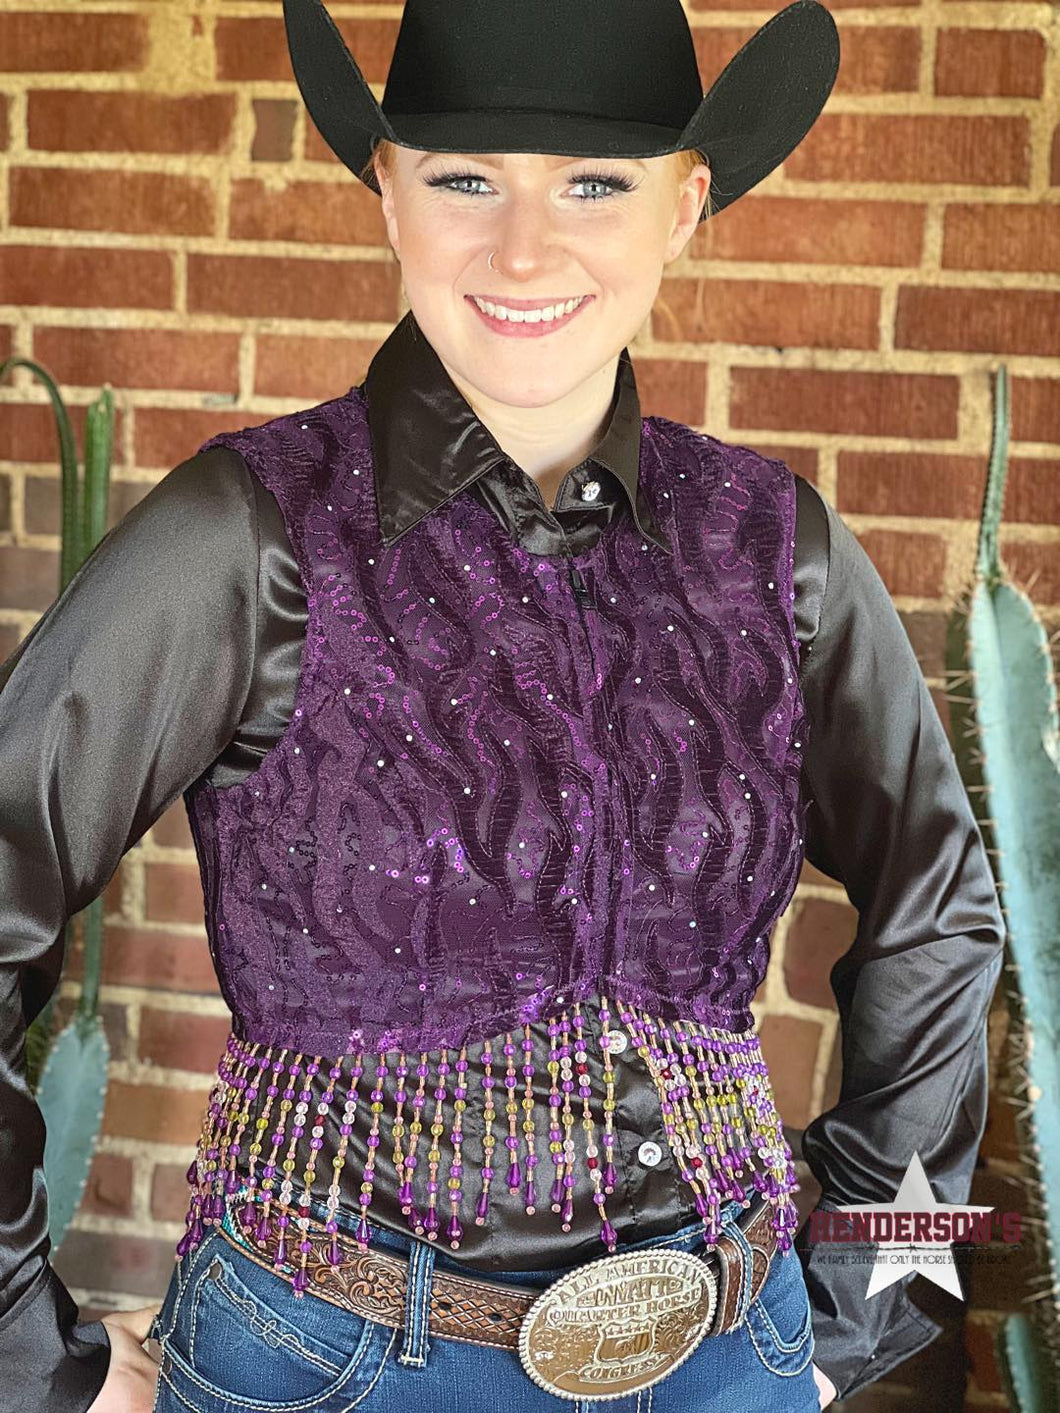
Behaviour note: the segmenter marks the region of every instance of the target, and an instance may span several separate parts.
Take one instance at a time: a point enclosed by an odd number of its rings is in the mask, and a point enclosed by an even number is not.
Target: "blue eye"
[[[630,192],[633,188],[633,182],[625,176],[593,172],[578,174],[573,180],[575,186],[593,185],[610,188],[605,194],[578,198],[585,203],[609,199],[613,191]],[[452,171],[438,174],[424,178],[425,184],[431,187],[449,188],[456,191],[456,184],[463,182],[473,183],[477,182],[484,183],[487,179],[471,171]],[[477,195],[477,193],[465,190],[456,194]]]

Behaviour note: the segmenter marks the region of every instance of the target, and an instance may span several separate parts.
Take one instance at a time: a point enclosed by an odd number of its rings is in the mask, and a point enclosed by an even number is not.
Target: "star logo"
[[[916,1271],[959,1299],[966,1300],[953,1259],[952,1241],[938,1239],[913,1241],[904,1235],[876,1241],[878,1261],[874,1264],[866,1293],[866,1299],[900,1280],[908,1271]],[[918,1153],[914,1152],[894,1199],[891,1203],[852,1204],[835,1208],[839,1212],[860,1213],[925,1214],[932,1223],[935,1213],[967,1214],[992,1212],[994,1207],[940,1203],[936,1200]],[[885,1259],[879,1259],[882,1253],[889,1253]]]

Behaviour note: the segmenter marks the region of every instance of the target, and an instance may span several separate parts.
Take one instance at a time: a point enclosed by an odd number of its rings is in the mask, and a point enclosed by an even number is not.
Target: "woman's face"
[[[488,399],[533,408],[561,401],[597,373],[634,338],[651,312],[666,264],[679,255],[696,228],[709,184],[710,168],[700,163],[678,187],[672,155],[652,158],[574,158],[542,154],[449,154],[397,147],[392,178],[377,163],[388,236],[401,263],[404,286],[414,316],[443,362]],[[540,307],[582,300],[572,314],[558,314],[552,322],[518,323],[482,314],[474,297],[511,308]]]

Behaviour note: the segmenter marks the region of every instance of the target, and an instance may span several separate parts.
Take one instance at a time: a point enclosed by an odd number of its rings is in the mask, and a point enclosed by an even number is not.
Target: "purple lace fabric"
[[[751,1028],[750,1002],[767,969],[770,931],[792,896],[802,864],[804,831],[799,789],[805,724],[793,613],[794,480],[787,466],[657,416],[642,419],[640,482],[676,552],[671,556],[641,537],[629,515],[615,520],[592,549],[569,558],[529,556],[473,497],[459,494],[386,548],[379,535],[365,398],[357,387],[341,398],[206,442],[232,445],[278,499],[306,588],[309,618],[294,713],[282,737],[244,781],[218,791],[202,777],[184,792],[206,898],[206,926],[221,986],[240,1038],[336,1057],[369,1049],[423,1051],[474,1043],[602,992],[660,1015],[738,1031]],[[579,568],[594,606],[578,603],[568,566]]]

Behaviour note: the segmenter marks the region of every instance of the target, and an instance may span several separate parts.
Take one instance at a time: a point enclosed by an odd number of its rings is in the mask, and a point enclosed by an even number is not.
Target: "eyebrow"
[[[432,150],[424,153],[416,164],[416,170],[435,156],[442,156],[452,158],[457,156],[470,159],[483,165],[497,168],[503,165],[502,161],[485,154],[477,153],[472,154],[460,153],[441,153]],[[607,157],[593,158],[571,157],[563,155],[557,157],[552,166],[558,167],[574,161],[589,160],[607,160]],[[638,158],[616,158],[612,160],[629,161],[643,168],[646,164]]]

